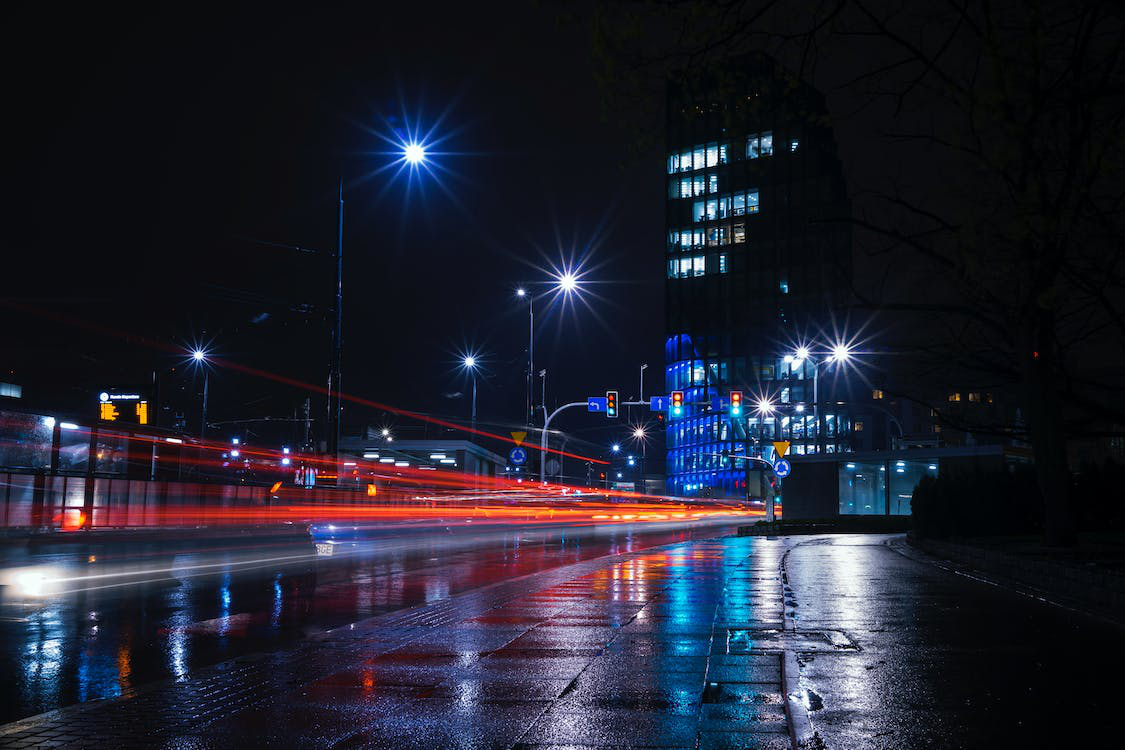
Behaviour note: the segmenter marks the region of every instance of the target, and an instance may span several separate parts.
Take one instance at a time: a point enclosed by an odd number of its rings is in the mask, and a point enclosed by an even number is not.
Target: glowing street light
[[[206,359],[206,354],[202,349],[197,349],[192,352],[192,357],[195,362],[202,362]]]
[[[201,419],[200,432],[201,441],[205,435],[209,388],[209,369],[207,366],[207,352],[199,347],[191,351],[191,358],[194,364],[198,367],[203,367],[204,373],[204,378]]]
[[[516,292],[517,296],[521,298],[525,297],[527,294],[527,290],[521,287],[516,290]]]
[[[477,409],[476,405],[477,399],[477,385],[476,372],[477,360],[474,355],[469,354],[464,356],[462,363],[464,368],[468,370],[472,379],[472,395],[471,418],[471,430],[475,433],[476,429]]]
[[[408,143],[404,149],[403,156],[407,162],[413,165],[418,165],[425,161],[426,155],[425,148],[421,145],[417,143]]]
[[[762,398],[757,401],[756,405],[756,409],[759,414],[768,415],[774,411],[774,405],[772,401],[767,398]]]
[[[830,358],[831,361],[840,362],[844,362],[851,358],[851,349],[846,343],[838,342],[833,346]]]
[[[577,290],[578,286],[578,280],[575,274],[571,271],[565,271],[556,278],[556,287],[565,294],[569,294]]]
[[[620,445],[615,443],[616,444],[613,444],[611,448],[612,452],[617,453],[620,451]]]
[[[639,440],[642,440],[647,436],[643,427],[637,427],[633,432],[633,437]]]

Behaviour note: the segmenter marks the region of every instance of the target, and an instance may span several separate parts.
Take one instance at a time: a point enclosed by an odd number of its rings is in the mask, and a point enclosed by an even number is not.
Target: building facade
[[[669,85],[667,106],[666,311],[665,378],[668,392],[684,391],[684,408],[667,421],[667,492],[684,496],[741,497],[747,493],[747,475],[739,456],[773,457],[772,441],[789,440],[795,455],[848,451],[853,437],[853,421],[842,403],[852,399],[852,376],[828,356],[845,323],[838,313],[850,294],[852,269],[850,211],[841,168],[822,96],[811,88],[788,81],[771,60],[753,56],[737,60],[697,82]],[[743,413],[731,416],[727,400],[734,390],[744,393]],[[810,349],[807,358],[793,357],[800,346]]]

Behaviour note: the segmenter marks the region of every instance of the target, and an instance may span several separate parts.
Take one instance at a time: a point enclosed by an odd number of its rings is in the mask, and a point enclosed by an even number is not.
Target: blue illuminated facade
[[[802,361],[789,356],[800,343],[826,340],[833,333],[850,290],[851,250],[850,209],[823,98],[815,91],[784,80],[771,60],[744,57],[706,79],[669,87],[666,161],[667,201],[665,385],[668,391],[685,392],[685,413],[668,417],[666,472],[669,493],[689,496],[744,497],[748,490],[743,462],[728,458],[749,454],[771,459],[773,440],[790,440],[793,455],[849,451],[854,423],[843,406],[850,384],[847,368],[814,363],[818,355]],[[732,419],[724,404],[731,389],[744,392],[744,414]],[[813,374],[819,393],[819,431],[814,417]],[[763,400],[772,406],[767,414],[755,408]]]

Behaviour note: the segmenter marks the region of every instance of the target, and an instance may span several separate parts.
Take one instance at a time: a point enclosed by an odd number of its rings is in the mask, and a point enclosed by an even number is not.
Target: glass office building
[[[837,312],[851,288],[851,246],[850,209],[823,98],[814,90],[786,79],[771,60],[755,57],[740,59],[702,79],[669,86],[667,131],[666,290],[665,376],[667,391],[684,391],[685,409],[667,421],[667,478],[669,494],[736,498],[746,494],[746,477],[742,462],[729,456],[753,455],[771,459],[773,440],[790,440],[793,455],[848,451],[853,424],[845,408],[848,376],[822,364],[817,373],[813,358],[797,362],[790,355],[800,343],[813,343],[821,351],[842,319]],[[724,404],[731,390],[744,392],[744,413],[733,419]],[[813,404],[813,374],[817,375],[819,408]],[[761,400],[772,406],[765,414],[755,407]]]

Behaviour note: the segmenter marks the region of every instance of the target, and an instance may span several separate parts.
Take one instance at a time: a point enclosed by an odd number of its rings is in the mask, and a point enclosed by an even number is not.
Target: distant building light
[[[444,459],[447,457],[445,453],[432,453],[428,458],[436,460]]]
[[[929,466],[928,464],[928,469],[932,471],[936,471],[938,467],[936,464],[930,464]]]
[[[233,437],[232,440],[232,444],[235,445],[239,445],[240,443],[240,438],[238,437]]]
[[[348,466],[353,466],[353,467],[357,465],[356,462],[344,462],[343,466],[347,467]]]
[[[283,446],[282,451],[284,455],[289,455],[290,453],[290,448],[288,447],[284,447]]]
[[[171,437],[166,438],[166,442],[176,444],[182,444],[183,440],[179,438]]]
[[[56,418],[48,416],[43,418],[42,422],[48,429],[53,429],[56,423]]]
[[[382,458],[378,460],[381,463],[393,463],[395,459],[391,458]]]
[[[444,458],[440,459],[440,463],[445,464],[449,464],[453,465],[456,464],[456,459]]]
[[[0,382],[0,397],[7,397],[17,399],[22,398],[22,386],[4,382]]]
[[[380,458],[380,454],[375,452],[363,452],[363,458],[368,459],[376,459]]]
[[[409,462],[405,461],[396,461],[395,463],[394,461],[394,466],[399,467],[408,467],[410,466]]]
[[[850,463],[850,462],[846,464],[846,468],[850,470],[854,470],[856,468],[856,464],[854,463]]]
[[[60,422],[59,425],[61,429],[68,430],[76,430],[80,428],[77,424],[70,422]]]
[[[285,466],[289,466],[291,462],[291,459],[287,457],[283,457],[281,460],[281,465]]]
[[[236,458],[240,456],[240,451],[238,450],[231,450],[229,455],[232,457]]]

